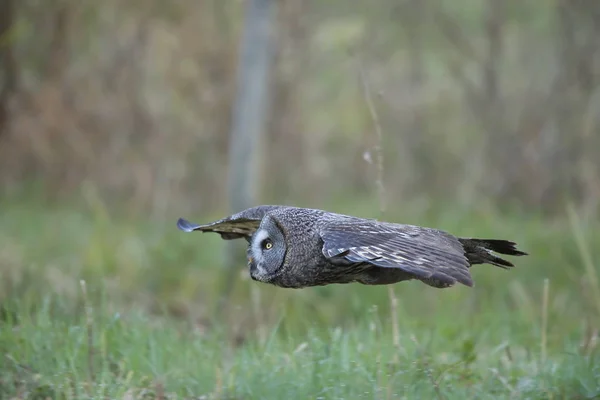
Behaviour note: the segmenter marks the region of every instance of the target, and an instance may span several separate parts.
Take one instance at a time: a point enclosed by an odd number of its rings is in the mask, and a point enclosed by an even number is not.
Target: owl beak
[[[255,281],[257,281],[258,280],[257,275],[257,267],[255,263],[255,261],[253,257],[249,256],[248,259],[248,265],[250,278]]]

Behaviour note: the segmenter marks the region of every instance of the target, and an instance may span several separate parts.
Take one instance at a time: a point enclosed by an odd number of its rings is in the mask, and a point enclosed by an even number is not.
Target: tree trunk
[[[260,182],[259,156],[268,108],[268,80],[272,57],[274,52],[272,35],[276,4],[276,0],[250,0],[247,4],[244,30],[240,50],[237,78],[237,93],[233,111],[229,147],[229,172],[228,176],[229,192],[229,209],[232,214],[256,204]],[[232,292],[240,257],[246,258],[238,241],[231,241],[226,244],[225,261],[224,287],[218,309],[224,305]]]
[[[4,134],[7,129],[8,123],[8,103],[12,93],[16,90],[17,76],[17,68],[16,63],[12,49],[11,30],[14,20],[14,5],[13,0],[0,0],[0,85],[0,137]]]

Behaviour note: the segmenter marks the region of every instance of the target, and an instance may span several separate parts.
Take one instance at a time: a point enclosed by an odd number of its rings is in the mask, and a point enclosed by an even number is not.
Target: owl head
[[[287,245],[283,229],[273,217],[267,215],[262,220],[254,234],[250,237],[247,252],[248,265],[251,278],[256,281],[265,282],[271,282],[281,271],[284,265],[287,249]]]

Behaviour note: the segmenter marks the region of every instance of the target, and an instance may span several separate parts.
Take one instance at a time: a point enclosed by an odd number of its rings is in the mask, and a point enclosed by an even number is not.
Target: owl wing
[[[364,224],[350,223],[342,223],[333,225],[321,230],[321,237],[324,242],[322,252],[333,263],[343,264],[366,263],[383,268],[397,268],[413,275],[417,279],[429,279],[438,281],[446,285],[451,285],[458,281],[468,286],[474,285],[469,270],[469,263],[466,257],[462,246],[457,238],[445,232],[433,229],[407,225],[380,223],[373,221]]]
[[[248,241],[258,228],[263,217],[270,212],[281,208],[284,206],[270,205],[262,205],[247,209],[220,220],[203,225],[192,223],[180,217],[177,222],[177,227],[181,230],[185,232],[199,231],[204,232],[212,232],[219,233],[223,239],[228,240],[244,238]]]
[[[185,232],[199,231],[204,232],[212,232],[219,233],[223,239],[228,240],[243,238],[248,238],[255,232],[259,225],[261,220],[259,219],[251,219],[243,218],[233,219],[229,217],[227,218],[203,225],[194,224],[180,217],[177,222],[177,227],[181,230]]]

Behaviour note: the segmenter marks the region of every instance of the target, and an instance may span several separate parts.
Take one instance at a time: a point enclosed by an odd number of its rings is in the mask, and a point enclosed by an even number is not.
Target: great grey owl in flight
[[[506,269],[514,264],[499,257],[493,253],[519,256],[528,254],[516,249],[516,243],[507,240],[459,238],[440,230],[416,226],[377,221],[319,210],[286,206],[263,205],[247,209],[231,216],[205,225],[197,225],[180,218],[177,224],[178,228],[186,232],[198,231],[219,233],[224,240],[244,238],[248,241],[247,258],[251,279],[287,288],[299,288],[332,284],[356,282],[368,285],[385,285],[407,280],[416,279],[436,288],[447,288],[458,282],[468,286],[474,286],[469,269],[471,265],[488,263]]]

